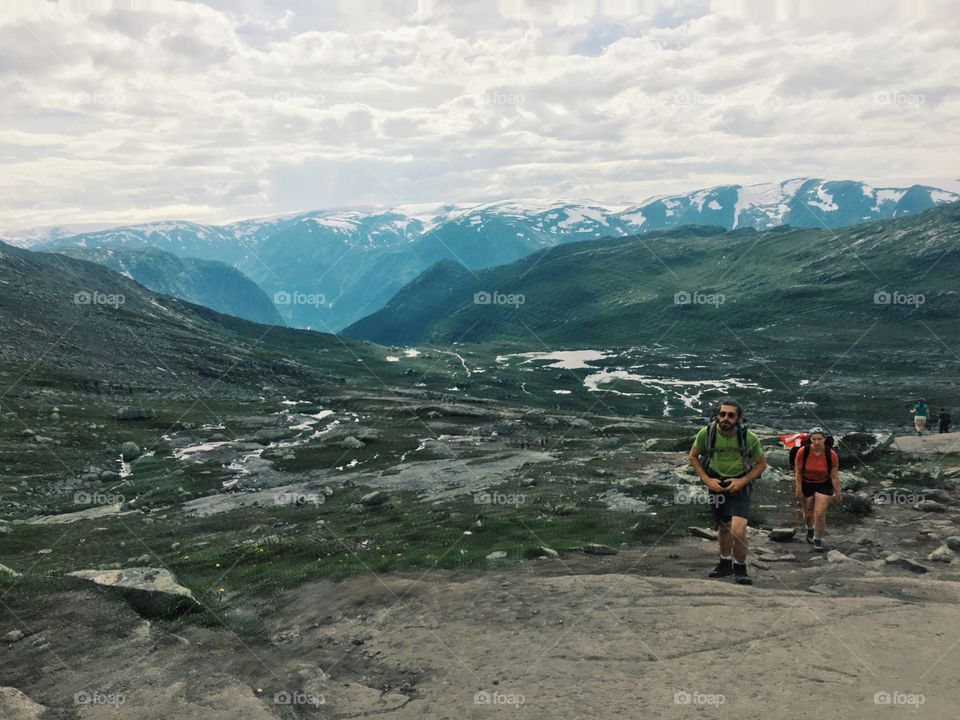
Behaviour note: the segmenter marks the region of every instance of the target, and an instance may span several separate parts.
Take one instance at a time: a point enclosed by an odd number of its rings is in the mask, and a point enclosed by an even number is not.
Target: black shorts
[[[748,483],[745,487],[735,493],[715,493],[708,491],[710,509],[714,520],[719,523],[728,523],[732,517],[738,517],[747,518],[749,510],[750,500],[752,493],[752,483]],[[716,476],[710,475],[717,478],[723,484],[724,479]]]
[[[827,481],[819,483],[813,483],[802,480],[801,486],[802,492],[804,497],[811,497],[816,493],[829,496],[834,496],[834,489],[831,481]]]

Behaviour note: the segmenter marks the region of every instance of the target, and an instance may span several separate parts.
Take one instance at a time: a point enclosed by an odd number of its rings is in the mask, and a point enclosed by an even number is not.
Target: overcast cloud
[[[960,16],[949,2],[910,0],[884,2],[747,0],[654,3],[641,0],[454,2],[404,0],[284,3],[267,0],[81,2],[25,0],[0,4],[0,168],[0,230],[59,223],[185,219],[213,222],[322,207],[524,198],[638,202],[651,195],[686,191],[717,184],[762,182],[806,175],[900,185],[921,182],[958,190]]]

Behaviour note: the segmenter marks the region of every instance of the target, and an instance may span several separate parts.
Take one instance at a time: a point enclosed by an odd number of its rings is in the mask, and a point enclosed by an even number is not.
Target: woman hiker
[[[806,529],[806,540],[813,545],[813,549],[821,552],[825,550],[822,540],[825,524],[827,509],[831,501],[838,504],[842,502],[842,495],[839,483],[839,459],[832,447],[827,447],[826,434],[821,428],[815,428],[809,431],[808,443],[801,447],[795,458],[795,496],[802,506]]]

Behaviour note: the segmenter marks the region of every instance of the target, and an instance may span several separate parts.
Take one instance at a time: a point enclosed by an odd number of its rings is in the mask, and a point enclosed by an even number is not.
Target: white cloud
[[[275,3],[264,0],[135,3],[94,0],[38,3],[27,0],[0,5],[0,115],[0,227],[168,217],[213,221],[325,206],[534,197],[630,200],[717,184],[755,182],[803,175],[863,179],[876,184],[934,182],[956,189],[959,57],[954,44],[960,18],[947,3],[914,1],[769,3],[624,1],[552,2],[509,0],[489,4],[392,0],[343,3]]]

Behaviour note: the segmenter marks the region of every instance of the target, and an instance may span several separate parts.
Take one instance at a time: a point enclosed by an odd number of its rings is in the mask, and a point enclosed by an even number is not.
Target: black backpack
[[[749,454],[747,443],[747,429],[745,423],[741,422],[737,424],[737,444],[741,457],[745,473],[752,468],[755,463],[753,459]],[[716,436],[718,431],[718,424],[716,420],[712,420],[707,426],[708,430],[706,450],[699,455],[700,462],[705,471],[709,471],[709,463],[715,451]]]
[[[801,477],[805,474],[807,460],[810,454],[809,449],[811,445],[810,437],[803,440],[801,446],[796,446],[790,449],[789,460],[789,464],[790,468],[795,468],[795,459],[801,448],[806,448],[801,466]],[[833,436],[825,435],[825,450],[827,470],[828,474],[832,471],[832,450],[834,446],[834,440]]]

